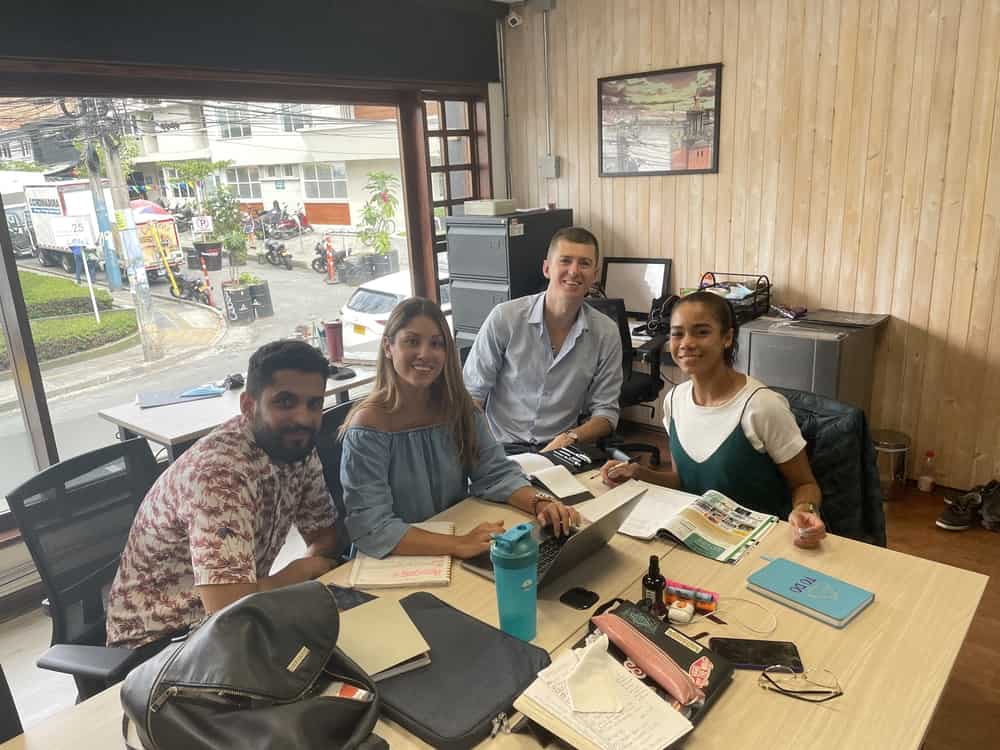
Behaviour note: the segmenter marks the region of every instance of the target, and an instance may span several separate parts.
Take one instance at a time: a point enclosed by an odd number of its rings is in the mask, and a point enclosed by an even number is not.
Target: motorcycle
[[[311,268],[316,272],[322,274],[327,273],[327,240],[325,239],[316,243],[314,250],[315,256],[311,262]],[[339,281],[343,269],[345,265],[345,260],[348,254],[348,250],[332,250],[332,256],[334,271],[334,280]]]
[[[169,291],[175,298],[192,300],[208,306],[210,302],[208,291],[208,287],[203,278],[197,277],[191,279],[181,274],[174,275],[175,284],[169,284]]]
[[[193,210],[188,206],[183,205],[168,209],[171,215],[175,219],[177,230],[182,233],[188,232],[192,230]]]
[[[285,239],[305,234],[314,232],[315,230],[311,224],[303,208],[300,206],[296,211],[295,215],[289,217],[286,211],[282,217],[278,219],[274,228],[272,236],[281,239]]]
[[[275,239],[269,239],[264,242],[265,252],[258,255],[258,259],[262,264],[265,260],[269,263],[276,266],[284,265],[290,271],[293,263],[291,253],[287,251],[284,244]]]

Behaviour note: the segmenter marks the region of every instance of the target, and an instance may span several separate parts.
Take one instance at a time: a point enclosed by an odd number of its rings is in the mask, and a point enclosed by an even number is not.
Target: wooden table
[[[239,399],[243,389],[232,389],[217,397],[145,409],[132,402],[99,411],[98,415],[119,427],[122,440],[138,436],[165,446],[170,461],[174,460],[197,440],[225,421],[240,413]],[[325,395],[339,403],[348,401],[350,390],[373,382],[375,378],[374,370],[363,368],[353,368],[356,376],[343,380],[328,380]]]
[[[741,747],[795,748],[915,748],[919,747],[986,584],[985,576],[837,537],[829,537],[818,551],[797,550],[791,543],[788,527],[783,522],[737,565],[723,565],[660,541],[644,542],[619,535],[583,565],[540,591],[537,644],[554,653],[571,646],[584,634],[589,613],[570,609],[556,600],[565,589],[579,584],[597,592],[603,601],[615,596],[634,599],[650,553],[659,555],[665,576],[718,591],[723,598],[720,614],[729,624],[721,627],[704,621],[685,628],[690,635],[704,630],[735,637],[764,637],[737,625],[739,619],[766,626],[760,610],[732,601],[727,606],[726,597],[740,597],[761,603],[777,616],[778,628],[768,637],[796,642],[807,669],[828,668],[838,677],[846,694],[826,704],[810,704],[758,689],[756,672],[738,672],[733,683],[684,745],[687,749],[705,750]],[[762,564],[762,555],[786,557],[876,591],[876,601],[841,631],[747,591],[745,578]],[[0,747],[4,750],[92,750],[121,747],[121,712],[116,685],[82,704],[66,709]],[[456,566],[450,586],[431,590],[436,596],[491,624],[498,623],[492,583]],[[513,508],[469,499],[438,516],[456,522],[459,533],[484,520],[518,521],[525,517]],[[428,747],[388,720],[380,721],[376,731],[395,749]],[[482,745],[493,750],[538,748],[533,739],[525,735],[503,735]],[[329,573],[323,580],[344,583],[349,575],[348,565]],[[412,590],[380,590],[378,595],[401,597]],[[938,619],[929,615],[932,605],[948,613]]]

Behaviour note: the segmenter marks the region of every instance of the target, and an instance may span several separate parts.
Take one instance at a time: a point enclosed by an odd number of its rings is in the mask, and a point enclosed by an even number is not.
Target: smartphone
[[[778,665],[785,666],[798,673],[803,672],[803,665],[796,646],[793,642],[717,637],[712,637],[709,641],[709,648],[724,658],[733,663],[734,667],[742,669],[763,670],[770,666]]]

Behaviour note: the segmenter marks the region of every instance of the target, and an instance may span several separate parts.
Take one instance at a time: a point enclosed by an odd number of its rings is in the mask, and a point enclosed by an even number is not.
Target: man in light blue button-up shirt
[[[503,303],[494,308],[477,335],[462,373],[471,396],[483,405],[489,427],[497,440],[505,444],[530,444],[544,451],[577,443],[591,443],[611,433],[617,424],[623,374],[621,337],[614,321],[583,303],[587,293],[596,280],[599,252],[596,238],[584,228],[564,228],[554,234],[542,271],[549,282],[546,292]],[[580,415],[590,415],[587,422],[577,426]]]

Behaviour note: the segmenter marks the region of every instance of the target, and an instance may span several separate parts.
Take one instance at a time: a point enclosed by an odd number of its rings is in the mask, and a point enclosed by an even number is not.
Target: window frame
[[[246,104],[241,102],[223,102],[210,104],[209,107],[214,110],[219,128],[221,140],[233,140],[252,137],[252,124]],[[233,135],[233,128],[240,128],[239,135]]]
[[[247,165],[245,166],[237,166],[227,167],[225,171],[226,183],[227,187],[233,188],[234,195],[242,201],[247,201],[262,200],[260,166]],[[244,185],[249,186],[250,195],[243,195],[242,188]],[[240,170],[243,170],[247,176],[246,180],[240,179]],[[250,176],[250,170],[254,170],[257,174],[256,179]],[[234,173],[235,181],[230,181],[230,173]],[[254,195],[254,187],[256,187],[256,195]]]
[[[335,203],[349,203],[349,187],[346,162],[313,162],[301,164],[301,181],[303,201]],[[320,191],[319,184],[330,182],[332,197],[326,198],[319,196]],[[321,179],[316,168],[321,166],[330,167],[330,180]],[[316,184],[317,197],[309,196],[309,184]],[[343,168],[343,178],[336,178],[334,170],[337,165]],[[341,197],[336,195],[336,187],[342,182],[344,195]],[[307,177],[306,172],[309,167],[313,168],[316,177],[312,178]]]

